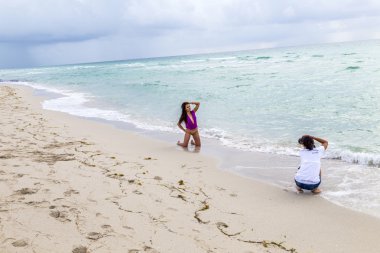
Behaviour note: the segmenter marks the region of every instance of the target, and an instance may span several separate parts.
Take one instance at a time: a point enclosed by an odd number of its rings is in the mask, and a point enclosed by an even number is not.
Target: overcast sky
[[[374,0],[211,0],[0,0],[0,68],[37,66],[151,57],[274,47],[357,40],[380,39],[380,0]]]

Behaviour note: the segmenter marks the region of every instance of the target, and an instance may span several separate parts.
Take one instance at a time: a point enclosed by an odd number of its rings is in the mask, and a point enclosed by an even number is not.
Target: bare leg
[[[322,192],[319,188],[317,188],[311,191],[313,194],[318,194]],[[319,176],[321,180],[321,168],[320,171]]]
[[[195,146],[200,147],[201,146],[201,142],[198,130],[195,134],[194,132],[193,138],[195,142]]]
[[[179,140],[177,143],[177,145],[184,147],[187,147],[189,142],[190,138],[191,135],[188,133],[186,133],[184,137],[184,141],[182,144]]]

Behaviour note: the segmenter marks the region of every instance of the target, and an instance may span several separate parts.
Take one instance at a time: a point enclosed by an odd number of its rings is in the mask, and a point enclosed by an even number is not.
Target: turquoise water
[[[380,98],[380,41],[362,42],[335,44],[215,54],[87,64],[43,68],[8,70],[0,70],[0,79],[24,81],[33,86],[56,90],[69,96],[68,98],[49,102],[44,106],[86,116],[94,116],[131,122],[142,128],[175,131],[179,113],[179,107],[182,101],[193,100],[201,101],[202,105],[199,114],[202,135],[218,139],[224,144],[244,150],[255,150],[279,153],[294,154],[296,149],[296,141],[300,135],[306,133],[327,138],[331,145],[329,157],[362,164],[380,165]],[[101,110],[85,111],[83,101],[91,101],[92,106],[106,111],[105,115],[101,115]]]
[[[245,151],[257,151],[293,155],[298,153],[297,139],[303,134],[310,134],[328,139],[330,143],[328,158],[339,159],[351,164],[359,164],[379,176],[380,156],[380,41],[367,41],[365,42],[343,43],[199,55],[85,64],[25,69],[8,69],[0,70],[0,78],[4,81],[14,80],[33,87],[64,94],[65,97],[52,99],[44,102],[44,108],[62,111],[81,116],[128,122],[145,129],[169,132],[178,132],[176,125],[180,111],[180,104],[184,101],[201,101],[198,117],[201,135],[205,138],[212,138],[218,140],[220,144]]]

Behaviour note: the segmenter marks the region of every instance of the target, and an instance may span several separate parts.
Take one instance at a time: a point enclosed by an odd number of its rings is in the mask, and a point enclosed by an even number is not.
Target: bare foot
[[[187,148],[187,146],[186,146],[182,143],[179,141],[178,140],[177,145],[183,147],[183,148]]]
[[[311,192],[316,195],[316,194],[320,194],[322,191],[318,188],[315,189],[311,191]]]
[[[304,192],[300,187],[296,186],[296,188],[298,192],[299,193],[303,193]]]

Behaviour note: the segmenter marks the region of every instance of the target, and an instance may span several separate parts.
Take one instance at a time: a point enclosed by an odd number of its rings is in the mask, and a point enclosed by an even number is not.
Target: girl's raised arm
[[[326,150],[328,146],[328,141],[321,138],[316,137],[312,136],[310,136],[311,138],[319,142],[320,143],[321,143],[322,147],[323,145],[325,150]]]
[[[200,103],[201,102],[192,102],[190,103],[196,105],[194,109],[194,113],[195,112],[199,109]]]

